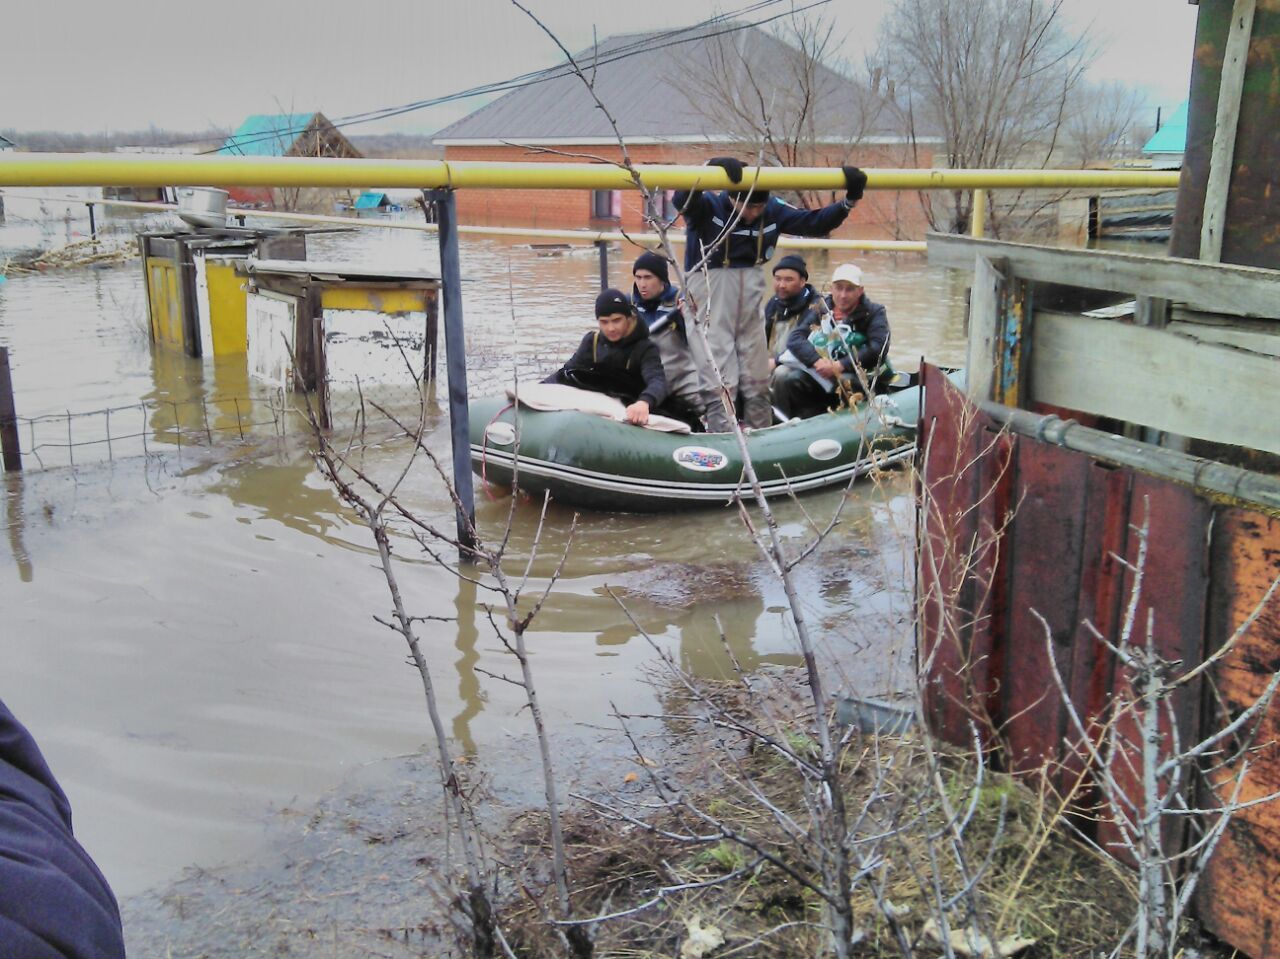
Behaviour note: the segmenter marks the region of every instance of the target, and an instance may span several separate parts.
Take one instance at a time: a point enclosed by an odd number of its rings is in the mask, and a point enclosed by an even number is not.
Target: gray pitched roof
[[[7,148],[16,148],[16,144],[12,141],[1,135],[0,136],[0,149]]]
[[[671,140],[695,142],[736,140],[760,112],[759,101],[770,104],[772,115],[783,117],[799,92],[792,80],[798,55],[794,49],[759,27],[720,23],[714,27],[652,33],[613,35],[573,57],[588,75],[594,77],[594,90],[616,120],[620,131],[629,141]],[[539,77],[439,131],[433,138],[437,144],[480,141],[589,143],[614,141],[614,132],[579,78],[570,72],[567,61],[542,73]],[[878,99],[869,90],[831,69],[817,67],[815,125],[821,139],[902,138],[899,131],[890,127]],[[726,80],[706,81],[710,70]]]

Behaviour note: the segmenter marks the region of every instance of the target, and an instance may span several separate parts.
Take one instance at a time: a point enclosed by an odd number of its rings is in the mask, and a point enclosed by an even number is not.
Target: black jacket
[[[759,217],[750,225],[738,222],[727,242],[714,243],[733,217],[732,202],[727,193],[708,193],[701,191],[676,191],[673,200],[684,216],[687,229],[685,271],[697,270],[706,250],[710,250],[706,265],[710,268],[755,266],[771,259],[781,234],[811,237],[825,236],[841,225],[850,214],[843,200],[815,210],[797,209],[774,195],[770,197]]]
[[[29,733],[0,701],[0,954],[30,959],[122,959],[125,955],[121,922],[116,900],[98,868],[73,836],[70,805]]]
[[[616,343],[612,343],[598,331],[588,332],[573,355],[563,367],[545,381],[609,394],[629,403],[645,399],[651,410],[659,406],[667,396],[668,390],[665,374],[657,345],[650,339],[648,325],[638,320],[633,331]]]
[[[769,299],[764,309],[766,340],[775,355],[782,352],[785,347],[774,349],[774,336],[778,337],[780,343],[785,343],[787,334],[797,323],[802,324],[808,329],[819,321],[822,315],[828,311],[827,305],[817,290],[811,284],[807,284],[796,296],[786,299],[775,295]]]
[[[868,300],[864,295],[850,317],[843,321],[866,338],[866,342],[857,352],[857,363],[864,371],[873,372],[887,359],[890,333],[885,307]],[[808,335],[817,326],[817,320],[807,324],[798,324],[787,337],[786,346],[796,358],[807,366],[812,368],[819,358],[817,351],[808,339]],[[853,372],[852,357],[844,357],[841,362],[845,372]],[[834,315],[831,297],[827,295],[825,302]]]
[[[688,339],[685,321],[679,306],[679,291],[668,282],[659,296],[650,300],[643,300],[633,283],[631,298],[637,314],[647,327],[651,336],[670,328],[676,329],[682,341],[687,344]]]

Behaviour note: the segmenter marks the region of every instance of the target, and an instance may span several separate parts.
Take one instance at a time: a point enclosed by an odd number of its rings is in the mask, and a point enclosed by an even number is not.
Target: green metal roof
[[[1146,143],[1141,150],[1145,154],[1182,154],[1185,150],[1187,132],[1188,102],[1184,101]]]
[[[316,115],[314,114],[250,115],[225,142],[217,152],[223,155],[264,156],[284,156]]]
[[[364,192],[355,201],[354,208],[358,210],[367,209],[379,209],[384,203],[390,206],[390,200],[384,192],[377,191],[375,192]]]

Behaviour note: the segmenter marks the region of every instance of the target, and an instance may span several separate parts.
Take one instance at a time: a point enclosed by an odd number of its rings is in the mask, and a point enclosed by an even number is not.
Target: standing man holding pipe
[[[768,356],[761,310],[767,280],[759,267],[771,258],[781,235],[824,237],[842,224],[863,193],[868,178],[858,167],[843,166],[847,190],[846,198],[816,210],[801,210],[764,191],[742,186],[744,165],[733,157],[714,157],[706,163],[723,168],[736,188],[725,192],[678,191],[673,199],[686,221],[686,299],[706,326],[713,361],[720,369],[730,397],[741,391],[746,426],[757,429],[771,425]],[[699,362],[700,387],[710,432],[728,432],[733,426],[711,362],[695,349]]]

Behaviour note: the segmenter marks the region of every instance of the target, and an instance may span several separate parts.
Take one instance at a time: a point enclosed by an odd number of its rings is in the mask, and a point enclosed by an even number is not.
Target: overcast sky
[[[562,58],[552,42],[508,0],[225,0],[205,4],[152,0],[44,0],[7,6],[0,55],[0,129],[86,131],[145,129],[150,126],[181,130],[236,126],[247,114],[322,111],[332,119],[442,95],[549,66]],[[1145,90],[1151,107],[1174,105],[1187,97],[1197,7],[1184,0],[1065,0],[1064,11],[1074,29],[1091,28],[1102,49],[1090,73],[1091,80],[1117,80]],[[596,0],[525,0],[572,50],[585,48],[597,35],[684,26],[720,11],[740,9],[750,0]],[[892,0],[830,0],[820,8],[834,17],[846,60],[859,64]],[[485,102],[473,99],[352,128],[351,132],[432,132]]]

